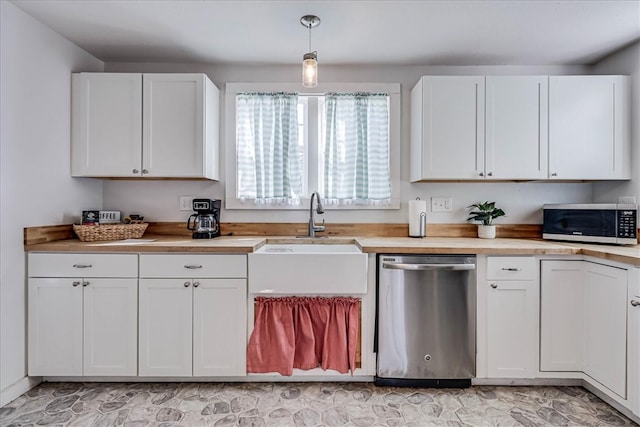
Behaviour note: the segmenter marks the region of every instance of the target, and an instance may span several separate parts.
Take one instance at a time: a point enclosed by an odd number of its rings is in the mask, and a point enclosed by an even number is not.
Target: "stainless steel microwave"
[[[638,243],[637,234],[637,219],[638,205],[634,204],[544,204],[543,209],[543,239],[615,244],[624,245],[634,245]]]

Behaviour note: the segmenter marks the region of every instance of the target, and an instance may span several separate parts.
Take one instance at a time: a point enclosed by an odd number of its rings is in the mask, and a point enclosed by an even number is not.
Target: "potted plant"
[[[489,202],[487,201],[483,203],[477,203],[466,207],[476,209],[470,212],[467,221],[479,222],[478,227],[478,238],[495,238],[496,234],[495,225],[492,224],[493,219],[505,216],[505,212],[501,209],[495,207],[495,202]]]

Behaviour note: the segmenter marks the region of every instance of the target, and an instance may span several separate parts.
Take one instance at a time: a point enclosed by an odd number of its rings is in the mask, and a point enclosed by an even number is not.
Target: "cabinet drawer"
[[[140,256],[140,277],[149,278],[247,278],[247,260],[246,255],[194,255],[190,254],[180,255],[165,255],[145,254]]]
[[[487,279],[492,280],[534,280],[536,277],[536,263],[534,257],[487,257]]]
[[[96,254],[66,253],[62,254],[58,253],[29,253],[28,266],[29,277],[132,277],[134,278],[138,276],[138,254]]]

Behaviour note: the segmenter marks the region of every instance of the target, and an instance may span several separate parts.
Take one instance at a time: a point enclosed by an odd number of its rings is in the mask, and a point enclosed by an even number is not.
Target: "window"
[[[236,147],[237,163],[236,168],[237,198],[243,200],[252,200],[258,204],[296,204],[303,193],[303,146],[299,137],[300,132],[298,95],[294,93],[241,93],[236,96]]]
[[[333,85],[313,93],[299,93],[287,91],[291,87],[299,90],[299,85],[275,84],[229,84],[227,86],[226,101],[227,122],[226,169],[226,208],[257,209],[304,209],[309,196],[315,189],[319,191],[327,208],[353,208],[378,209],[399,208],[399,202],[393,191],[399,186],[399,84],[369,84]]]

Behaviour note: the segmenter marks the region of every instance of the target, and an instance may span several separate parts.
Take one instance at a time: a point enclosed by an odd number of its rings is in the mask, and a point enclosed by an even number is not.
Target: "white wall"
[[[409,184],[409,92],[421,75],[488,74],[500,75],[515,74],[587,74],[587,68],[581,66],[561,67],[519,67],[509,66],[491,67],[487,66],[467,67],[420,66],[324,66],[320,63],[319,78],[325,82],[396,82],[402,85],[401,190],[401,210],[327,211],[324,216],[328,224],[332,222],[378,222],[399,223],[408,222],[407,201],[418,196],[426,200],[434,196],[453,197],[454,209],[452,213],[428,215],[428,223],[451,223],[464,222],[467,214],[465,207],[479,201],[494,200],[506,210],[508,216],[498,221],[505,223],[542,223],[541,207],[544,203],[565,202],[589,202],[592,197],[592,184],[588,183],[421,183]],[[104,184],[104,208],[143,213],[146,219],[156,221],[185,221],[190,213],[178,211],[178,196],[186,195],[224,199],[224,165],[222,165],[221,181],[217,183],[206,182],[130,181],[109,181]],[[221,66],[202,64],[107,63],[104,71],[117,72],[204,72],[223,91],[226,82],[297,82],[300,77],[300,66],[269,66],[231,65]],[[303,209],[299,211],[266,211],[222,210],[222,222],[306,222],[309,212]],[[221,146],[229,145],[229,141],[221,140]],[[224,122],[221,127],[221,135],[225,135]]]
[[[622,74],[631,76],[631,129],[630,138],[632,159],[631,164],[632,181],[594,183],[594,202],[616,202],[619,196],[635,196],[640,203],[640,41],[633,44],[605,58],[594,66],[591,71],[594,74]]]
[[[24,392],[28,386],[26,362],[26,302],[25,257],[23,249],[23,226],[69,223],[78,216],[83,208],[100,208],[102,204],[102,182],[97,180],[71,179],[70,174],[70,73],[79,70],[102,71],[104,64],[5,0],[0,3],[0,207],[0,407]]]

